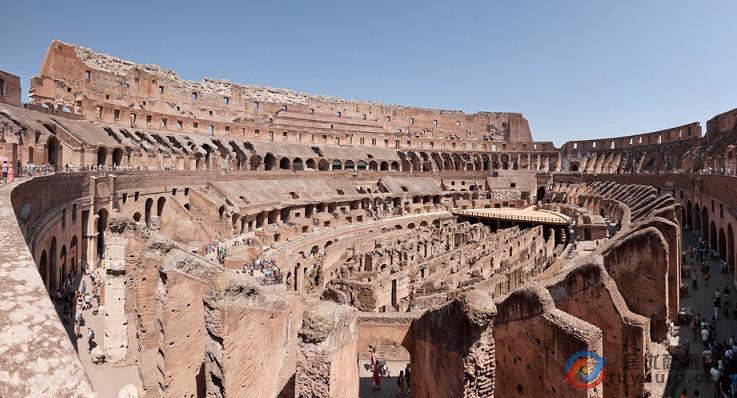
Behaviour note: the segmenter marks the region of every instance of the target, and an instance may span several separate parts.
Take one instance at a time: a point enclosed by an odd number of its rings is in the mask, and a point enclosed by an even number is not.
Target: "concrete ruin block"
[[[213,281],[204,296],[205,320],[207,332],[205,339],[206,392],[208,397],[294,397],[294,375],[296,363],[297,333],[301,324],[303,305],[295,297],[273,292],[266,295],[252,278],[228,272]]]
[[[358,394],[358,368],[356,364],[357,352],[356,341],[357,337],[356,312],[354,308],[324,301],[312,301],[307,303],[307,309],[304,314],[299,336],[296,374],[295,381],[295,397],[306,398],[328,397],[333,398],[355,398]]]
[[[410,346],[412,375],[410,388],[415,396],[440,396],[478,398],[494,396],[495,372],[495,346],[491,323],[493,317],[496,313],[496,307],[491,297],[484,292],[473,291],[452,301],[439,309],[427,311],[411,324],[412,341],[407,344]]]
[[[615,241],[603,251],[604,265],[611,278],[615,280],[629,309],[638,314],[650,318],[651,339],[658,342],[666,340],[668,329],[667,323],[669,311],[668,295],[669,283],[669,245],[661,233],[654,227],[647,227],[629,233],[619,240]]]
[[[574,268],[567,273],[546,282],[546,287],[554,300],[556,307],[565,312],[598,327],[603,332],[603,354],[606,360],[606,374],[603,380],[603,392],[605,396],[620,397],[631,397],[642,396],[644,383],[646,379],[646,356],[649,340],[649,319],[630,311],[615,282],[610,278],[601,264],[589,263]]]
[[[204,308],[202,297],[209,283],[221,270],[213,264],[184,251],[177,249],[172,251],[164,259],[156,288],[156,327],[158,338],[157,374],[158,394],[167,396],[188,397],[202,396],[205,391],[205,365],[204,360],[206,331]]]
[[[603,396],[602,388],[597,387],[586,390],[579,389],[565,383],[563,371],[567,361],[572,355],[580,351],[590,351],[603,357],[602,342],[602,333],[599,328],[556,308],[550,293],[542,287],[534,286],[517,290],[496,303],[498,312],[493,321],[493,338],[498,349],[495,354],[496,360],[495,394],[500,397],[551,396],[568,398],[573,397],[599,398]]]

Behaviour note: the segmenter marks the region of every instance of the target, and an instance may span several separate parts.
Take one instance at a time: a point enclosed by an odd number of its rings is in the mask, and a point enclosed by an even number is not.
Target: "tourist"
[[[408,363],[405,368],[404,373],[404,375],[406,383],[406,387],[408,391],[409,391],[411,387],[410,380],[410,364]]]
[[[4,182],[7,182],[8,172],[8,167],[9,169],[8,163],[7,161],[3,161],[1,168],[2,168],[2,178]]]
[[[692,286],[693,290],[697,290],[698,289],[697,284],[697,276],[695,270],[691,272]]]
[[[707,346],[703,351],[702,353],[701,360],[703,368],[704,376],[708,378],[710,371],[711,368],[712,370],[712,352]]]
[[[714,319],[718,319],[719,310],[720,306],[720,300],[721,299],[717,298],[713,300],[714,315]]]
[[[398,397],[403,398],[405,397],[405,386],[404,371],[400,371],[400,373],[397,379],[398,389],[395,395]]]
[[[702,341],[705,348],[708,348],[709,336],[709,332],[708,328],[703,327],[701,331]]]
[[[381,381],[380,376],[380,372],[378,364],[375,364],[373,367],[372,377],[373,387],[372,386],[373,391],[381,390],[381,385],[380,387]]]
[[[719,369],[715,366],[711,368],[710,372],[711,380],[713,384],[714,397],[718,397],[720,395],[719,392],[720,388],[719,387],[719,380],[721,372],[720,373]]]
[[[93,348],[93,344],[95,344],[94,340],[95,334],[92,328],[93,327],[89,327],[87,334],[88,338],[88,353],[92,353],[91,352]]]
[[[7,183],[12,183],[14,179],[14,168],[12,164],[9,164],[8,168],[7,177]]]

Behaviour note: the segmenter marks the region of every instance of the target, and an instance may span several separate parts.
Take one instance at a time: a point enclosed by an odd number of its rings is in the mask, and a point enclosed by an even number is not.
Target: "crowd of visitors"
[[[244,272],[257,278],[260,284],[268,285],[273,284],[279,284],[283,283],[283,274],[281,270],[277,265],[276,259],[272,258],[268,259],[259,259],[254,260],[244,266]]]
[[[83,273],[85,272],[85,263],[80,259],[79,269],[82,271],[78,273],[75,267],[65,276],[61,285],[56,289],[52,298],[56,305],[63,323],[66,325],[72,325],[74,336],[77,340],[82,337],[82,327],[87,325],[82,312],[89,310],[93,310],[93,315],[97,314],[98,309],[100,305],[100,289],[101,281],[98,272],[99,266],[89,270],[90,287],[85,281],[79,282]],[[94,347],[94,332],[91,327],[88,327],[87,335],[89,351]]]
[[[370,362],[369,366],[372,376],[372,391],[378,391],[382,389],[381,384],[381,378],[384,377],[391,378],[391,374],[385,360],[380,359],[376,351],[376,349],[369,345]],[[401,370],[397,378],[397,389],[394,395],[399,398],[405,398],[410,396],[410,377],[411,373],[409,364],[407,364],[404,370]]]

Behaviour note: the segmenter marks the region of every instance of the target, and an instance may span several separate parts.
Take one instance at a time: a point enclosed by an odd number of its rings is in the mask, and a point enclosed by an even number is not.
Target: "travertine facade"
[[[735,170],[736,118],[733,110],[709,120],[705,138],[698,122],[647,134],[566,143],[559,150],[548,142],[534,142],[525,119],[519,113],[461,113],[339,99],[214,80],[191,83],[160,67],[133,63],[54,40],[30,89],[30,105],[0,99],[0,153],[21,164],[22,181],[0,187],[0,226],[9,234],[0,244],[7,305],[0,309],[6,366],[0,373],[0,396],[90,396],[98,385],[97,372],[86,373],[49,299],[82,264],[104,266],[100,336],[107,361],[99,370],[133,367],[138,394],[151,396],[355,397],[358,393],[368,344],[388,359],[412,364],[412,396],[503,397],[548,395],[566,397],[641,397],[653,392],[647,354],[665,349],[680,306],[682,224],[699,229],[734,270],[737,193],[730,176],[693,173],[707,168]],[[609,378],[595,388],[580,391],[562,382],[566,359],[582,349],[607,357]],[[46,176],[25,177],[29,163],[45,165]],[[492,218],[474,213],[482,209],[500,210]],[[218,245],[228,250],[218,262]],[[642,381],[622,385],[615,378]]]

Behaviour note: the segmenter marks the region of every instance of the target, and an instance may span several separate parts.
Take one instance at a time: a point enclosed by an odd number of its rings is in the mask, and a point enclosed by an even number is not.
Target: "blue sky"
[[[613,136],[653,131],[693,121],[702,121],[737,106],[737,2],[724,0],[570,1],[339,1],[180,2],[146,1],[107,2],[99,1],[67,2],[16,1],[3,4],[4,19],[0,27],[0,69],[20,75],[25,91],[29,80],[38,71],[48,43],[55,38],[138,62],[157,64],[177,71],[183,78],[201,80],[204,76],[337,96],[406,105],[448,109],[522,112],[528,118],[535,140],[550,140],[558,144],[570,140]]]

